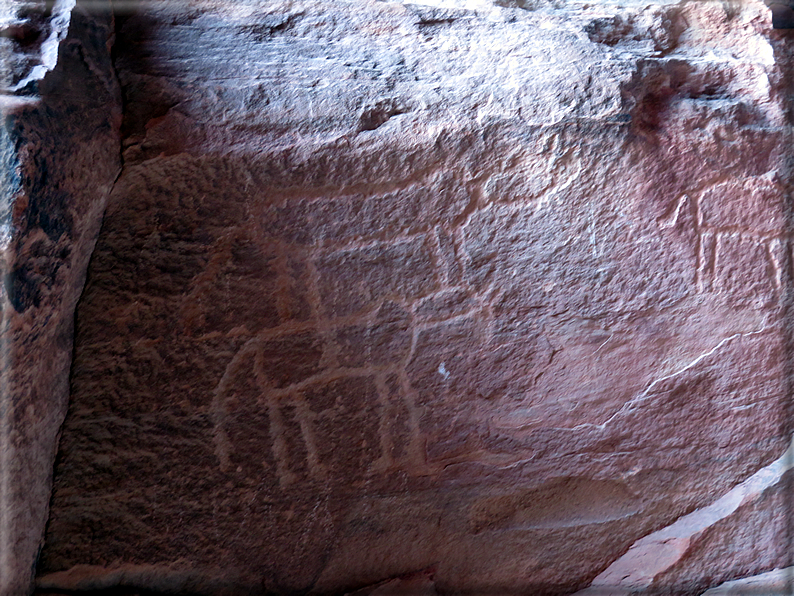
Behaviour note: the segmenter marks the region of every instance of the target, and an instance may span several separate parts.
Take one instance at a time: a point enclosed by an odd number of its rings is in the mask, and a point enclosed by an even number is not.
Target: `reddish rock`
[[[101,2],[92,4],[96,11],[88,12],[84,2],[24,2],[0,6],[2,70],[0,77],[0,110],[4,124],[0,132],[0,221],[3,283],[0,292],[0,481],[0,595],[23,596],[32,589],[33,572],[43,539],[48,512],[54,462],[60,428],[66,413],[73,342],[74,310],[79,297],[107,198],[120,167],[120,95],[108,52],[113,28],[108,4]]]
[[[374,320],[368,324],[360,324],[341,328],[336,333],[336,344],[338,348],[338,361],[341,366],[354,368],[371,366],[398,365],[408,356],[412,340],[410,316],[402,306],[391,302],[385,302],[374,315]]]
[[[428,241],[420,236],[414,239],[387,244],[383,243],[355,248],[322,255],[314,262],[318,272],[318,290],[328,317],[354,315],[388,297],[393,296],[409,300],[423,296],[438,288],[437,275]]]
[[[316,474],[355,487],[361,479],[371,475],[382,454],[379,423],[382,416],[374,380],[370,377],[349,377],[326,383],[322,387],[304,392],[303,398],[312,414],[308,416],[306,437],[316,451],[310,454],[317,469]]]
[[[39,568],[41,589],[133,588],[245,593],[501,593],[562,594],[584,589],[642,538],[706,507],[782,455],[790,441],[788,305],[791,241],[786,217],[790,41],[771,30],[770,14],[759,3],[727,8],[718,2],[619,6],[465,2],[453,7],[362,1],[329,5],[294,3],[142,4],[119,20],[114,55],[125,98],[123,171],[112,193],[77,318],[70,412],[63,431],[46,544]],[[726,577],[706,574],[707,545],[734,541],[725,527],[657,587],[705,589]],[[736,556],[729,573],[756,573]]]
[[[709,505],[682,517],[669,526],[642,538],[594,580],[589,588],[577,593],[583,596],[642,594],[701,594],[706,586],[719,584],[730,578],[751,576],[764,569],[787,566],[792,558],[788,546],[788,498],[791,488],[793,445],[776,461],[760,470]],[[770,584],[763,593],[784,593],[781,587],[776,590]],[[739,582],[736,587],[744,586],[749,591],[753,582]],[[721,593],[722,588],[716,588],[704,594]]]
[[[264,377],[263,382],[276,388],[286,387],[305,380],[322,370],[323,342],[322,338],[316,330],[309,330],[261,340],[261,373]]]

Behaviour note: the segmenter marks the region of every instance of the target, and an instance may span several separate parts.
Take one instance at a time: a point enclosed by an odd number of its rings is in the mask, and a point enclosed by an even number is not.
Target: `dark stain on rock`
[[[304,16],[302,12],[290,14],[271,14],[263,16],[258,23],[244,26],[239,29],[243,33],[251,36],[259,42],[264,42],[277,33],[283,32],[291,28]]]
[[[359,120],[359,131],[369,131],[377,129],[387,122],[393,116],[406,113],[410,111],[409,107],[396,100],[391,99],[378,102],[373,106],[366,108],[362,113]]]
[[[14,268],[4,279],[4,284],[6,293],[12,305],[17,312],[22,313],[31,306],[38,307],[41,299],[40,287],[42,281],[39,275],[34,272],[30,266],[26,264]]]
[[[416,15],[417,19],[417,26],[423,28],[452,25],[451,24],[470,14],[468,11],[460,9],[415,5],[406,5],[407,9]]]
[[[56,241],[64,234],[71,238],[73,224],[72,217],[68,210],[68,196],[62,191],[55,190],[49,193],[36,196],[32,198],[28,205],[28,222],[30,226],[39,226],[51,240]]]

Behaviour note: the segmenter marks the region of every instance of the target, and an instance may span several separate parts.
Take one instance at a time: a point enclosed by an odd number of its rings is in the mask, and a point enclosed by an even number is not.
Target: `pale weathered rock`
[[[58,435],[66,411],[74,313],[109,191],[120,167],[120,101],[118,85],[113,74],[108,45],[113,31],[109,6],[94,1],[91,13],[71,2],[24,2],[0,7],[2,71],[0,107],[5,124],[0,129],[0,236],[3,282],[0,292],[0,553],[0,595],[23,596],[32,588],[33,570],[44,535]]]
[[[775,594],[791,594],[794,581],[794,568],[790,567],[783,569],[777,569],[752,577],[731,581],[706,591],[702,596],[769,596]]]
[[[435,590],[435,586],[433,578],[435,572],[434,568],[418,572],[409,574],[382,582],[373,586],[363,588],[352,593],[348,596],[402,596],[406,595],[417,596],[435,596],[439,593]]]
[[[713,503],[680,518],[674,523],[639,540],[619,559],[598,576],[586,590],[577,592],[577,596],[622,596],[632,594],[676,594],[699,593],[698,586],[719,583],[726,578],[751,575],[762,569],[787,563],[793,556],[789,551],[789,526],[788,509],[791,487],[791,471],[794,464],[794,441],[787,451],[776,461],[760,470]]]
[[[791,440],[789,315],[791,284],[789,126],[790,41],[774,31],[765,5],[709,2],[639,5],[446,3],[438,7],[363,0],[330,3],[290,2],[144,3],[118,20],[116,65],[125,97],[123,172],[114,187],[78,314],[71,405],[62,440],[40,582],[45,589],[135,588],[180,589],[198,593],[343,593],[365,588],[384,594],[411,580],[420,592],[563,594],[584,588],[639,539],[712,502],[779,457]]]

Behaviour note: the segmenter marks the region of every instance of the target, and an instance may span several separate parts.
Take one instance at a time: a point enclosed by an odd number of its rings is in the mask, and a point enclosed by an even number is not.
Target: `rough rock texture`
[[[783,569],[777,569],[760,575],[728,582],[705,592],[702,596],[769,596],[773,594],[791,594],[794,586],[794,566]]]
[[[67,409],[75,305],[83,286],[89,257],[99,232],[101,216],[113,182],[120,169],[120,92],[113,73],[109,48],[113,27],[108,4],[93,2],[91,14],[73,2],[0,4],[0,51],[3,61],[0,96],[3,125],[0,129],[0,238],[3,281],[0,291],[0,595],[22,596],[32,587],[33,569],[42,542],[47,516],[58,433]]]
[[[771,15],[761,2],[618,5],[520,3],[433,6],[359,0],[328,3],[161,2],[142,5],[117,20],[116,64],[125,99],[123,172],[114,188],[78,312],[70,407],[61,444],[46,545],[39,568],[41,589],[144,588],[209,594],[395,592],[406,582],[421,592],[563,594],[584,588],[639,539],[712,502],[782,455],[790,441],[790,335],[786,317],[791,297],[789,40],[771,28]],[[709,588],[700,576],[676,593]],[[781,565],[759,558],[758,572]]]
[[[784,565],[794,557],[791,552],[789,515],[794,447],[794,442],[777,461],[760,470],[713,503],[678,519],[675,523],[640,539],[622,556],[597,577],[585,591],[577,592],[577,596],[625,596],[631,594],[678,594],[696,591],[699,586],[713,585],[727,578],[743,577],[776,564]],[[791,594],[780,589],[766,593]]]

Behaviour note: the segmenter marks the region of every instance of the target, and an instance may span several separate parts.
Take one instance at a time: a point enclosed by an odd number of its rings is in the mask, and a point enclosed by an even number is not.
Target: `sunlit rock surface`
[[[325,2],[128,3],[116,23],[115,64],[124,95],[124,168],[114,187],[78,313],[69,415],[63,432],[46,544],[39,567],[41,590],[129,587],[211,594],[306,593],[396,593],[562,594],[584,589],[640,539],[710,505],[783,454],[789,444],[791,247],[789,194],[791,41],[771,28],[771,13],[760,3],[601,4]],[[726,549],[725,573],[670,576],[660,588],[695,594],[728,579],[790,565],[788,552],[735,565]]]
[[[761,469],[712,503],[678,519],[672,524],[638,540],[628,551],[598,576],[587,589],[577,592],[577,596],[623,596],[642,594],[697,593],[703,588],[728,578],[743,577],[762,566],[770,566],[790,559],[790,504],[792,467],[794,463],[794,442],[791,447],[777,460]],[[714,590],[748,588],[751,581],[730,583]],[[791,590],[766,587],[766,594],[790,594]]]
[[[120,168],[120,92],[113,72],[108,45],[112,35],[112,19],[107,2],[92,2],[90,11],[70,1],[0,3],[0,113],[4,119],[0,132],[0,259],[3,274],[0,290],[0,595],[24,596],[32,586],[33,570],[43,539],[59,432],[67,407],[75,305],[80,294],[110,188]]]
[[[783,569],[777,569],[755,576],[728,582],[705,592],[703,596],[764,596],[772,594],[786,594],[791,593],[794,582],[794,566]]]

